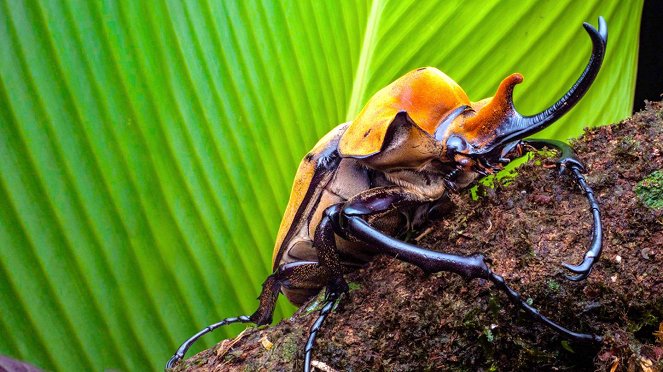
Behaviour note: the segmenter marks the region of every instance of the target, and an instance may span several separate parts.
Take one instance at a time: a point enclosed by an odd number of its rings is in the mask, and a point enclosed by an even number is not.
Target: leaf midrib
[[[360,110],[367,85],[369,77],[369,69],[374,53],[380,22],[382,18],[382,13],[385,7],[385,0],[374,0],[372,3],[365,32],[362,41],[360,56],[356,71],[354,76],[351,96],[346,114],[346,121],[352,120]]]

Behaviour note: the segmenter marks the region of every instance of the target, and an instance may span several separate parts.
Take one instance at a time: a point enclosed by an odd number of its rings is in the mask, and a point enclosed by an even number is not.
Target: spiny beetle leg
[[[507,285],[502,277],[492,272],[486,264],[483,256],[479,254],[470,256],[466,256],[451,254],[428,250],[414,245],[396,240],[371,227],[367,222],[356,216],[350,217],[347,225],[351,234],[364,241],[378,253],[388,254],[400,260],[414,264],[426,272],[440,272],[447,271],[456,273],[468,279],[481,278],[491,281],[500,289],[505,292],[510,299],[534,318],[563,335],[572,340],[582,342],[601,342],[602,338],[596,335],[579,333],[569,330],[549,319],[522,299],[520,294]]]
[[[271,275],[265,281],[259,298],[260,304],[257,310],[250,316],[243,316],[227,318],[221,321],[206,327],[182,343],[175,353],[166,364],[166,369],[172,368],[183,358],[190,347],[201,337],[222,326],[234,323],[254,323],[258,325],[271,324],[274,309],[281,287],[287,283],[298,284],[298,281],[307,281],[312,279],[326,278],[326,272],[322,272],[317,262],[307,261],[300,261],[293,263],[282,265]]]
[[[332,292],[337,293],[346,293],[349,288],[343,276],[343,268],[336,245],[336,240],[334,227],[335,221],[338,221],[338,217],[342,206],[339,204],[328,207],[324,212],[322,218],[315,231],[314,238],[314,246],[316,250],[320,267],[329,271],[329,276],[327,285],[328,293]]]
[[[333,309],[336,302],[340,297],[341,293],[328,290],[325,296],[325,301],[317,319],[310,328],[309,335],[305,348],[304,372],[311,372],[311,365],[312,351],[315,345],[315,339],[325,320]]]
[[[599,342],[603,339],[599,336],[574,332],[563,327],[541,314],[521,298],[520,294],[507,285],[502,277],[493,273],[487,265],[483,256],[479,254],[467,256],[446,253],[428,250],[393,238],[372,227],[364,218],[370,214],[381,212],[376,208],[366,208],[362,204],[367,201],[373,206],[386,204],[376,203],[377,194],[374,193],[366,200],[362,200],[362,194],[354,198],[346,204],[340,217],[345,220],[340,226],[344,226],[346,234],[365,243],[367,248],[372,249],[374,254],[386,254],[419,267],[426,272],[452,272],[460,275],[467,279],[481,278],[491,281],[501,290],[516,304],[537,320],[570,339],[582,342]],[[412,196],[406,190],[401,190],[401,202],[411,200]],[[394,195],[390,192],[387,197],[392,202],[396,201]],[[372,212],[366,214],[356,213],[361,210],[369,210]]]
[[[268,277],[263,284],[263,288],[259,297],[260,304],[255,313],[250,316],[243,316],[228,318],[213,324],[203,329],[182,343],[176,352],[166,364],[166,369],[172,368],[183,358],[190,347],[202,336],[222,326],[234,323],[254,323],[260,325],[271,323],[275,303],[283,280],[287,273],[283,268],[279,268],[276,272]]]
[[[211,332],[216,329],[222,326],[234,323],[254,323],[248,316],[240,316],[238,317],[232,317],[224,319],[221,321],[208,326],[203,329],[188,339],[179,347],[174,355],[170,358],[165,367],[167,369],[173,368],[184,356],[189,348],[201,337],[206,334]]]
[[[558,162],[560,173],[569,170],[577,183],[583,191],[587,199],[592,212],[593,221],[592,234],[592,240],[589,247],[584,255],[583,260],[580,264],[576,265],[565,263],[562,264],[565,268],[578,275],[566,275],[567,280],[578,281],[586,279],[590,273],[594,264],[600,256],[602,249],[602,226],[599,206],[592,190],[586,182],[582,174],[585,170],[584,166],[575,156],[571,147],[563,142],[555,140],[527,140],[524,142],[535,148],[539,149],[547,146],[557,148],[561,153]]]
[[[339,204],[328,207],[325,211],[321,220],[314,234],[314,246],[317,252],[320,270],[324,270],[328,271],[328,282],[323,306],[318,317],[310,329],[308,340],[305,347],[305,359],[304,370],[308,372],[311,368],[310,364],[316,337],[326,318],[333,309],[334,304],[341,294],[348,292],[349,288],[343,276],[343,271],[336,245],[335,231],[334,227],[338,219],[341,206]]]

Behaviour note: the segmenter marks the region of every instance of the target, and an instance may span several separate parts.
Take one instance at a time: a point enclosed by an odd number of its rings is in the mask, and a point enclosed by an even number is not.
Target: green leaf
[[[428,65],[440,68],[462,85],[473,101],[492,95],[503,77],[519,70],[527,80],[516,89],[516,104],[522,113],[535,113],[558,99],[579,76],[590,52],[590,43],[580,23],[605,16],[611,33],[605,65],[590,92],[576,108],[541,136],[565,138],[579,134],[582,127],[613,122],[628,115],[632,107],[641,2],[612,2],[430,1],[167,1],[160,4],[136,1],[68,1],[37,0],[0,2],[0,192],[0,352],[52,370],[159,369],[185,338],[220,318],[254,312],[262,280],[271,272],[271,251],[299,158],[335,124],[352,119],[374,92],[411,69]],[[231,326],[201,340],[201,347],[235,334],[240,328]],[[279,317],[293,310],[280,300]]]

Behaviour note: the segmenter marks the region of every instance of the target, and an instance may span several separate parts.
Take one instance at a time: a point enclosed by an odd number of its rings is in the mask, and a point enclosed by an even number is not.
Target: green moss
[[[349,292],[352,292],[362,287],[361,286],[359,283],[355,282],[348,282]]]
[[[575,352],[572,348],[568,340],[562,340],[561,342],[561,346],[566,350],[572,353],[576,353]]]
[[[560,289],[560,284],[554,280],[548,280],[547,285],[548,289],[554,292],[558,292]]]
[[[324,305],[325,291],[324,289],[319,292],[314,301],[311,302],[306,309],[305,314],[309,314],[313,312],[321,310]]]
[[[631,154],[631,155],[635,154],[640,147],[641,147],[641,143],[633,138],[632,136],[628,135],[622,139],[617,148],[619,154]]]
[[[487,341],[491,343],[494,341],[494,336],[492,332],[489,328],[484,328],[484,330],[483,332],[485,336]]]
[[[297,352],[299,346],[296,341],[295,337],[287,337],[284,341],[279,347],[281,356],[282,356],[283,360],[288,361],[292,361],[295,356]]]
[[[650,174],[636,185],[635,192],[643,203],[649,208],[657,210],[663,208],[663,171],[657,170]]]

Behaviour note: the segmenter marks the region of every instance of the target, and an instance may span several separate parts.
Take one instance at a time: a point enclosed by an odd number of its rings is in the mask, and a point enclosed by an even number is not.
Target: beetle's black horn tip
[[[588,33],[593,34],[599,34],[599,33],[593,25],[587,22],[583,22],[583,26]]]
[[[604,42],[607,42],[608,35],[608,31],[607,24],[605,20],[602,16],[599,16],[598,20],[599,26],[599,32]]]
[[[601,16],[599,16],[598,21],[598,31],[594,26],[587,22],[583,22],[583,26],[588,33],[593,37],[599,37],[603,44],[607,43],[608,32],[606,20]]]

